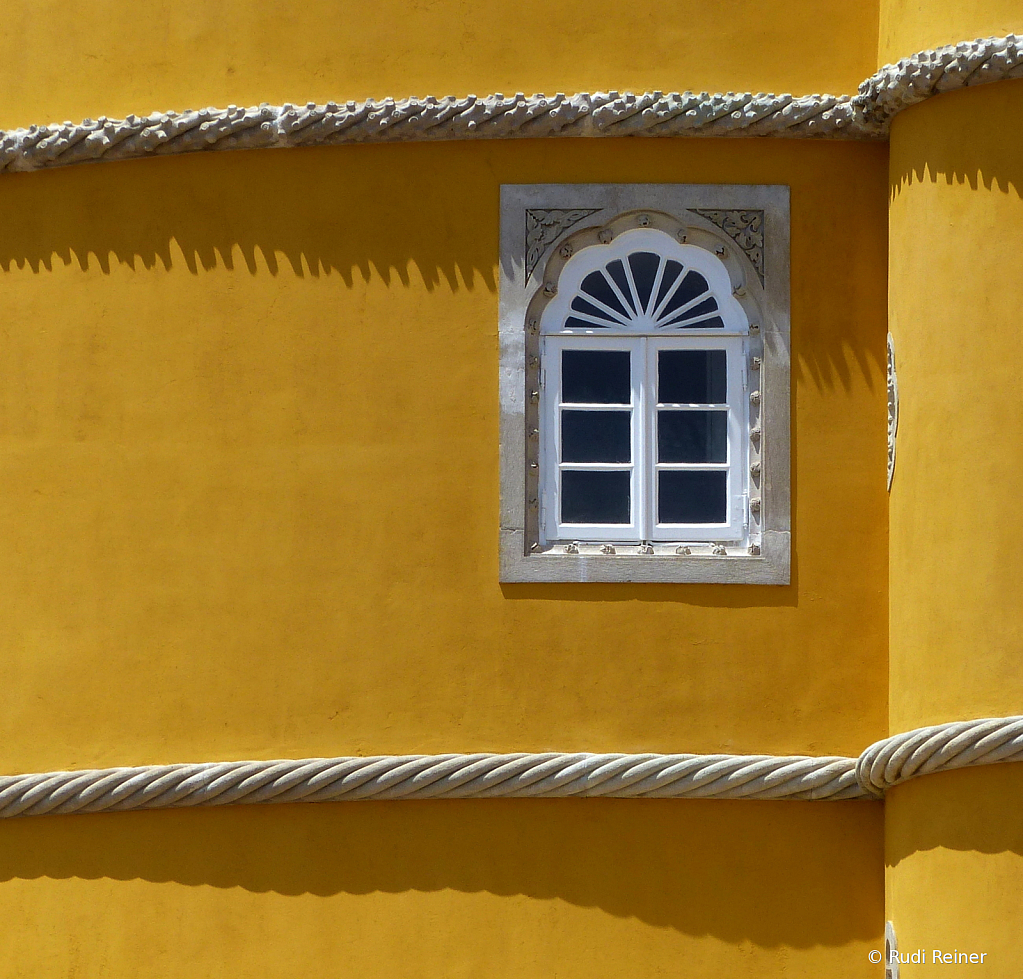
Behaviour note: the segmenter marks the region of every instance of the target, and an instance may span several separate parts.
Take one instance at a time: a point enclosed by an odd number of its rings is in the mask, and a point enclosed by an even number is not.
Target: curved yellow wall
[[[565,140],[241,152],[66,169],[2,178],[4,343],[0,349],[0,535],[6,566],[0,581],[0,682],[10,706],[0,716],[0,771],[231,758],[486,750],[716,751],[853,754],[885,732],[886,536],[884,477],[885,146],[775,141]],[[498,585],[497,216],[500,183],[538,181],[791,183],[795,569],[790,587],[651,585]]]
[[[1023,140],[1004,123],[1023,112],[1023,82],[1013,81],[940,96],[897,116],[891,134],[892,199],[890,233],[891,329],[895,339],[901,400],[897,469],[891,499],[891,638],[890,661],[891,730],[900,731],[929,723],[1023,713],[1023,673],[1018,669],[1023,641],[1023,604],[1020,600],[1014,526],[1023,456],[1023,412],[1018,369],[1019,313],[1023,292]]]
[[[901,953],[924,948],[927,964],[901,964],[900,979],[932,975],[1014,977],[1023,970],[1023,954],[1019,946],[1019,918],[1023,900],[1023,831],[1018,815],[1023,805],[1023,765],[1011,764],[949,772],[925,777],[889,791],[885,803],[888,915],[894,922]],[[934,964],[934,950],[986,954],[983,964]]]
[[[743,0],[663,4],[647,0],[597,10],[588,0],[422,3],[326,0],[246,2],[242,0],[141,0],[8,0],[0,33],[0,127],[198,107],[433,95],[634,90],[756,91],[849,93],[873,69],[877,40],[877,8],[844,0],[791,0],[780,17],[776,5]]]
[[[962,41],[971,41],[979,37],[1004,36],[1013,33],[1023,33],[1023,9],[1017,0],[975,0],[965,3],[960,0],[880,0],[878,64],[893,63],[916,52]]]
[[[1023,82],[1015,81],[939,96],[896,117],[891,134],[890,307],[901,399],[897,465],[890,505],[890,725],[893,732],[937,722],[1023,713],[1023,617],[1014,529],[1023,459],[1023,400],[1020,396],[1019,315],[1023,293],[1023,145],[1017,129],[1005,124],[1023,111]],[[932,974],[934,950],[986,953],[984,965],[946,966],[950,974],[1020,975],[1023,959],[1017,939],[1023,875],[1023,845],[1018,816],[1023,793],[1023,766],[1016,764],[930,775],[889,791],[885,803],[888,907],[903,953],[924,948],[927,965],[902,965],[906,977]]]

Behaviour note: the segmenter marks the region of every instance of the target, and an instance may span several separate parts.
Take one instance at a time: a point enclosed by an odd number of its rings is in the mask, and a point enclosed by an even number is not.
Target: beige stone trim
[[[545,753],[417,755],[186,764],[39,773],[0,777],[0,818],[28,815],[84,813],[239,804],[334,801],[580,797],[837,801],[881,798],[885,789],[919,775],[959,768],[1023,760],[1023,716],[949,723],[911,731],[876,742],[857,758],[718,754],[645,754]]]
[[[856,96],[678,93],[618,93],[449,97],[298,105],[214,108],[129,116],[123,120],[100,119],[0,131],[0,172],[29,170],[87,162],[122,160],[198,151],[328,145],[374,142],[519,138],[626,136],[766,136],[885,139],[891,118],[904,108],[940,93],[967,86],[1023,76],[1023,41],[1013,35],[960,43],[921,53],[885,67],[862,83]]]

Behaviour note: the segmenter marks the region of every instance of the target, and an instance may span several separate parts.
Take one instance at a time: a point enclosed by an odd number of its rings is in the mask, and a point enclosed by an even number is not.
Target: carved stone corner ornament
[[[899,398],[898,385],[895,362],[894,341],[891,333],[887,334],[887,405],[888,409],[887,424],[887,490],[891,491],[896,461],[896,440],[899,417]]]
[[[764,252],[764,211],[751,209],[716,209],[692,208],[688,210],[709,220],[726,233],[746,255],[756,270],[762,285],[765,279]]]
[[[525,269],[527,280],[546,250],[562,233],[599,209],[526,209]]]

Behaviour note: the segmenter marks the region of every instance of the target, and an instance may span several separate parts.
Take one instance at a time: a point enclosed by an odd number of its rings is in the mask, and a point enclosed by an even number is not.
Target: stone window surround
[[[790,578],[789,187],[778,185],[586,184],[503,185],[501,189],[500,275],[500,367],[501,441],[500,576],[501,582],[646,582],[787,584]],[[556,291],[558,272],[575,249],[611,240],[616,232],[630,227],[658,227],[716,252],[726,264],[751,323],[750,345],[760,358],[760,390],[751,392],[761,429],[759,471],[752,476],[751,494],[759,488],[761,542],[758,553],[711,545],[645,552],[643,548],[618,548],[616,553],[566,553],[564,548],[539,550],[537,433],[538,425],[539,312]]]

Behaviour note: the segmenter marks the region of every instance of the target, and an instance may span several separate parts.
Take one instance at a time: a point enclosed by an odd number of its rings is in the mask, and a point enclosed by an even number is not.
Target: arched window
[[[783,584],[790,580],[789,191],[785,186],[652,184],[535,184],[501,186],[500,339],[501,580],[506,582],[625,581]]]
[[[555,297],[543,311],[540,327],[541,543],[631,543],[740,541],[745,535],[748,506],[748,415],[745,340],[749,333],[748,316],[734,296],[728,269],[717,255],[697,245],[682,243],[660,230],[637,228],[620,233],[610,244],[593,244],[574,253],[560,270]]]

